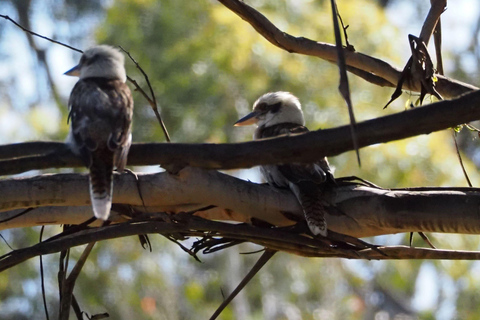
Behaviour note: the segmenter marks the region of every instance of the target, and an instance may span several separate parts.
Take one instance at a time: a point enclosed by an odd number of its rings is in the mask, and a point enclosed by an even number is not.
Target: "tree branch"
[[[431,7],[428,13],[424,23],[419,37],[425,44],[427,46],[432,35],[435,29],[437,24],[440,20],[441,14],[445,11],[447,4],[447,0],[431,0]]]
[[[148,174],[137,174],[138,182],[132,174],[116,174],[114,178],[114,203],[135,206],[137,210],[144,211],[144,205],[148,212],[165,211],[175,213],[201,208],[211,204],[220,208],[203,211],[198,214],[208,218],[241,221],[250,221],[251,217],[268,221],[276,225],[286,225],[294,223],[285,216],[302,216],[300,207],[289,191],[273,189],[266,185],[260,185],[238,179],[216,171],[191,168],[185,168],[176,175],[166,173]],[[86,220],[92,216],[88,185],[88,176],[84,174],[55,174],[29,178],[0,180],[0,193],[5,192],[0,199],[0,211],[9,211],[0,214],[0,220],[3,221],[29,207],[38,208],[16,218],[0,224],[0,229],[46,224],[77,224]],[[138,187],[142,194],[143,202],[139,195]],[[245,195],[250,201],[245,201]]]
[[[260,233],[259,228],[245,224],[237,225],[229,224],[206,220],[188,215],[180,215],[178,220],[174,223],[155,220],[141,221],[112,225],[100,228],[92,228],[65,235],[59,235],[31,247],[12,251],[0,257],[0,272],[13,267],[36,256],[54,253],[91,242],[142,234],[180,234],[184,236],[207,237],[221,237],[253,242],[273,250],[279,250],[310,257],[340,257],[354,259],[456,259],[480,260],[480,252],[445,250],[407,247],[403,246],[379,247],[381,251],[370,249],[355,251],[327,245],[319,239],[311,238],[301,234],[296,234],[287,230],[263,228]]]
[[[276,226],[287,226],[303,219],[302,211],[294,195],[287,190],[274,189],[266,185],[261,185],[241,180],[215,171],[192,168],[185,168],[176,175],[164,173],[138,175],[138,184],[143,195],[145,207],[138,195],[137,182],[131,174],[115,175],[114,206],[113,210],[123,214],[128,211],[128,206],[134,206],[134,210],[139,211],[180,213],[187,208],[199,208],[214,204],[218,208],[202,211],[197,214],[208,219],[216,219],[249,222],[253,219],[264,221]],[[480,221],[478,217],[480,205],[480,189],[472,188],[429,188],[389,190],[339,181],[339,186],[325,195],[327,201],[336,205],[339,210],[331,212],[327,217],[329,228],[333,231],[357,237],[363,237],[413,231],[476,234],[480,233]],[[57,174],[21,179],[9,179],[0,181],[1,207],[0,220],[5,220],[26,208],[38,208],[16,218],[0,224],[0,229],[50,224],[78,224],[92,217],[92,213],[89,205],[88,176],[79,174]],[[126,219],[112,213],[112,220],[121,221]]]
[[[335,128],[310,132],[309,133],[242,143],[218,144],[150,143],[132,145],[128,160],[128,165],[170,165],[199,167],[213,169],[249,168],[257,165],[294,162],[312,162],[324,156],[334,156],[353,149],[349,125]],[[452,100],[439,102],[395,114],[357,123],[356,132],[360,148],[375,144],[393,141],[441,130],[480,119],[480,91],[476,91]],[[0,146],[0,154],[16,155],[18,158],[0,161],[0,175],[14,174],[37,169],[72,167],[82,166],[81,160],[76,157],[61,143],[31,143]],[[28,157],[33,149],[38,153],[43,147],[46,152],[42,155]]]
[[[251,25],[256,31],[272,44],[282,49],[292,53],[297,53],[311,56],[315,56],[333,63],[335,63],[337,59],[336,49],[334,45],[314,41],[310,39],[302,37],[295,37],[280,30],[271,22],[267,18],[252,7],[241,1],[237,0],[217,0],[229,9]],[[384,61],[361,53],[344,49],[345,56],[347,65],[366,72],[370,73],[387,81],[391,87],[395,87],[401,75],[401,71]],[[437,75],[438,81],[436,84],[436,88],[444,98],[452,98],[473,90],[478,90],[475,86],[447,78],[443,76]],[[420,83],[406,83],[404,89],[420,92]],[[368,81],[371,77],[364,78],[362,73],[354,73]],[[380,83],[377,78],[376,84]],[[429,27],[426,27],[426,33]]]

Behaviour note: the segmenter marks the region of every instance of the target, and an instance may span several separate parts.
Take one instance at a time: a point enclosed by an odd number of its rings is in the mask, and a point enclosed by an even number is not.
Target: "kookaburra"
[[[71,123],[69,135],[66,141],[73,153],[79,155],[89,170],[90,196],[95,217],[106,221],[109,216],[112,202],[113,186],[113,171],[114,165],[120,173],[124,170],[132,138],[131,133],[131,127],[133,108],[133,101],[130,90],[126,84],[126,72],[124,66],[124,56],[120,51],[113,47],[105,45],[99,45],[86,50],[81,57],[79,64],[64,74],[79,77],[79,81],[75,84],[69,99],[69,114],[68,118]]]
[[[271,165],[264,165],[260,167],[262,175],[269,184],[276,187],[288,187],[295,195],[302,207],[308,225],[313,234],[327,237],[327,226],[325,218],[325,208],[326,204],[322,198],[322,193],[327,184],[334,184],[334,178],[326,157],[310,164],[298,163]],[[262,95],[254,104],[252,112],[236,122],[234,126],[241,126],[254,124],[258,126],[254,133],[254,140],[273,137],[288,134],[306,132],[310,131],[304,126],[305,123],[300,103],[297,97],[287,92],[273,92]]]

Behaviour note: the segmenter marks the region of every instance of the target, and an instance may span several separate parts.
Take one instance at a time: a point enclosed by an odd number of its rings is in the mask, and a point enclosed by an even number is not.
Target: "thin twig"
[[[343,32],[345,40],[345,48],[351,51],[355,51],[355,50],[354,46],[349,43],[348,39],[348,35],[347,30],[349,27],[349,25],[345,26],[342,18],[338,10],[338,7],[336,7],[337,15],[338,18],[342,27]]]
[[[83,53],[83,51],[74,47],[70,46],[66,44],[52,39],[48,37],[44,36],[32,31],[25,28],[21,25],[12,19],[7,15],[1,15],[0,13],[0,17],[5,19],[11,22],[18,27],[23,30],[23,31],[43,39],[51,42],[65,47],[80,53]]]
[[[125,171],[133,176],[136,182],[137,191],[141,200],[143,208],[145,212],[149,212],[145,204],[144,198],[141,189],[140,181],[137,174],[129,169],[125,168]],[[140,242],[143,249],[147,249],[148,248],[150,252],[152,252],[152,248],[150,240],[148,236],[148,235],[143,234],[138,236]]]
[[[62,249],[60,253],[59,262],[59,269],[57,277],[58,278],[59,294],[59,319],[63,320],[68,319],[69,310],[70,308],[70,304],[66,305],[64,297],[65,293],[66,284],[65,284],[67,276],[68,264],[69,257],[70,247],[65,247],[67,248]],[[65,229],[69,226],[64,226],[64,231]],[[67,310],[63,309],[67,308]]]
[[[14,249],[12,247],[1,233],[0,232],[0,237],[9,248],[9,249],[13,251]]]
[[[433,244],[429,239],[427,235],[423,232],[418,232],[418,233],[421,237],[432,249],[436,249],[436,248]]]
[[[146,99],[149,103],[153,110],[158,120],[163,131],[167,141],[170,142],[170,138],[165,125],[158,110],[156,98],[152,87],[149,80],[148,76],[131,55],[128,51],[126,51],[123,47],[119,46],[120,49],[126,53],[143,75],[149,87],[152,98],[149,97],[138,84],[135,80],[127,76],[127,78]],[[0,13],[0,17],[5,19],[11,22],[25,32],[56,44],[63,46],[80,53],[83,53],[83,51],[79,49],[61,42],[52,39],[27,29],[12,19],[7,15],[1,15]]]
[[[72,309],[73,309],[75,314],[77,318],[77,320],[83,320],[83,314],[84,314],[81,310],[80,306],[75,296],[75,295],[72,294]],[[90,320],[92,318],[86,317]]]
[[[273,256],[277,252],[272,250],[265,250],[265,251],[249,272],[232,292],[222,303],[216,310],[209,320],[215,320],[228,305],[237,295],[250,281],[261,269]]]
[[[166,238],[180,247],[181,250],[188,254],[196,260],[196,261],[201,263],[201,261],[198,257],[195,252],[190,249],[189,249],[182,244],[176,239],[173,237],[169,235],[166,235],[165,238]]]
[[[67,320],[69,317],[70,310],[72,303],[73,291],[75,284],[76,280],[82,269],[84,265],[96,242],[88,243],[81,256],[73,268],[69,276],[65,280],[62,285],[62,297],[60,303],[61,306],[60,309],[59,319],[63,320]],[[66,273],[67,269],[65,268],[64,272]]]
[[[439,17],[439,19],[433,34],[434,38],[435,51],[436,55],[436,70],[439,75],[444,75],[443,63],[442,52],[442,39],[441,24],[441,20]]]
[[[127,77],[130,82],[135,86],[137,90],[141,92],[143,96],[147,99],[161,127],[166,139],[169,143],[171,140],[165,125],[158,110],[157,101],[152,87],[150,83],[148,75],[146,73],[128,51],[121,46],[119,47],[122,51],[126,53],[131,60],[140,71],[143,75],[150,90],[151,98],[143,91],[136,81],[128,77]]]
[[[42,297],[45,314],[46,319],[48,320],[50,319],[49,316],[46,298],[44,275],[43,260],[43,256],[41,255],[39,255],[40,267],[41,283]],[[42,239],[45,226],[42,226],[41,229],[39,238],[39,242],[42,242]]]
[[[466,179],[467,183],[469,187],[473,187],[473,186],[467,172],[464,164],[462,158],[457,141],[455,132],[452,128],[452,135],[454,142],[457,156],[463,173]]]
[[[0,219],[0,223],[4,223],[12,220],[26,214],[31,211],[35,209],[36,208],[30,207],[32,208],[28,208],[8,218],[1,220]]]

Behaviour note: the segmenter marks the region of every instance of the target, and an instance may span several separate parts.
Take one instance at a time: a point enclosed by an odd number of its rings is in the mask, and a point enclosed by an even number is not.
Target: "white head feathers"
[[[256,100],[253,106],[253,112],[236,122],[236,126],[255,124],[260,127],[262,126],[267,127],[282,123],[292,123],[304,126],[305,123],[300,103],[297,97],[288,92],[278,91],[280,92],[274,92],[266,93]]]
[[[66,72],[65,73],[66,75],[77,76],[82,79],[95,77],[120,80],[125,83],[126,79],[126,72],[124,66],[124,55],[117,49],[111,46],[105,45],[99,45],[86,50],[83,54],[78,65]]]

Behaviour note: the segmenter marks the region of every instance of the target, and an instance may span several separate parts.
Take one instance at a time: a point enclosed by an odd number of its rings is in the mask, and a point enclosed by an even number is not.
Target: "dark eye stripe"
[[[265,112],[268,106],[265,102],[261,103],[256,106],[256,109],[260,110],[261,112]]]
[[[282,103],[280,102],[277,103],[269,106],[269,108],[271,113],[276,113],[280,110]]]

